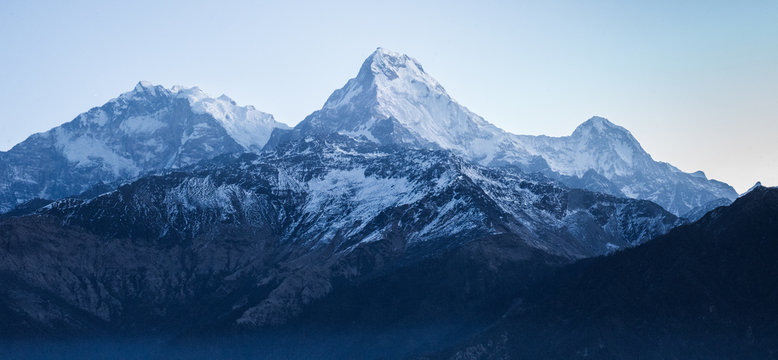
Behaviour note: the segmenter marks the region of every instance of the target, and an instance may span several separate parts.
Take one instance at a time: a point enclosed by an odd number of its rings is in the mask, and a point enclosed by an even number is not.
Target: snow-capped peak
[[[285,124],[275,121],[272,115],[257,110],[252,106],[239,106],[234,100],[223,94],[217,98],[212,98],[198,87],[185,87],[176,85],[168,89],[160,85],[155,85],[147,81],[140,81],[132,91],[120,95],[115,101],[120,99],[127,100],[149,97],[153,98],[161,96],[173,99],[184,99],[188,101],[193,112],[200,114],[207,114],[219,121],[230,137],[247,150],[258,150],[266,143],[273,128],[288,128]]]
[[[594,116],[589,119],[578,126],[576,130],[593,129],[599,131],[605,131],[609,129],[625,129],[613,123],[607,119],[603,117],[598,116]]]
[[[151,82],[145,81],[142,80],[137,83],[134,89],[136,91],[142,91],[145,89],[153,88],[154,86]]]
[[[581,137],[600,136],[609,134],[618,135],[637,143],[637,142],[629,131],[623,127],[615,124],[605,118],[597,116],[594,116],[582,123],[575,129],[571,136],[574,137]]]
[[[473,159],[487,163],[493,159],[500,146],[510,141],[508,134],[483,119],[452,99],[441,85],[425,71],[418,61],[408,56],[379,47],[365,60],[356,77],[348,81],[344,87],[333,92],[321,110],[311,115],[298,126],[299,130],[313,129],[318,133],[338,133],[363,137],[371,141],[382,143],[401,143],[419,147],[437,147],[452,150]]]
[[[385,105],[391,105],[393,98],[404,95],[417,96],[420,91],[426,94],[434,92],[439,96],[449,97],[441,85],[433,78],[425,72],[419,62],[407,55],[398,53],[382,48],[378,48],[364,61],[356,77],[352,79],[342,88],[334,92],[324,105],[324,109],[335,109],[349,105],[360,96],[369,96],[371,101],[367,105],[375,105],[376,102]]]
[[[234,100],[233,100],[228,96],[225,94],[221,94],[217,99],[221,101],[226,101],[231,103],[236,104]],[[250,106],[252,105],[247,105]]]
[[[107,183],[131,178],[148,171],[186,166],[224,154],[260,150],[275,127],[287,127],[275,121],[272,116],[249,106],[240,106],[226,96],[212,98],[197,87],[186,88],[179,86],[168,88],[141,80],[130,90],[100,106],[78,115],[74,120],[43,133],[34,135],[13,148],[9,162],[1,164],[10,170],[0,177],[0,183],[6,184],[0,193],[0,211],[7,210],[16,204],[38,197],[51,199],[80,193],[97,182]],[[43,159],[32,162],[28,159]]]
[[[172,94],[179,98],[183,98],[189,100],[190,104],[193,104],[209,97],[206,93],[196,86],[190,87],[189,88],[178,85],[175,85],[170,88]]]
[[[166,89],[162,86],[154,84],[148,81],[139,81],[132,90],[121,94],[116,99],[112,99],[111,101],[124,100],[135,99],[147,97],[168,96],[170,95],[170,90]]]
[[[570,136],[563,137],[527,136],[519,136],[521,144],[531,153],[543,157],[549,165],[553,171],[564,175],[581,177],[591,169],[608,179],[621,176],[630,176],[640,169],[654,162],[628,130],[611,122],[604,118],[595,116],[579,125]]]
[[[271,143],[327,133],[337,133],[383,144],[402,144],[413,147],[437,147],[450,150],[470,160],[485,165],[517,165],[531,171],[550,171],[559,175],[572,186],[584,186],[596,191],[607,191],[614,195],[653,200],[678,215],[710,200],[721,198],[731,199],[737,196],[735,190],[725,184],[708,180],[703,176],[686,174],[668,164],[654,161],[630,132],[602,117],[595,116],[578,126],[570,136],[559,137],[515,135],[498,128],[453,100],[442,86],[424,70],[418,61],[406,55],[378,47],[365,61],[356,76],[331,95],[320,111],[316,111],[299,124],[290,135],[279,133],[279,139]],[[585,177],[586,173],[598,175]]]
[[[374,81],[378,84],[386,86],[392,81],[398,80],[403,81],[421,82],[429,88],[445,93],[445,91],[436,80],[426,73],[420,63],[412,57],[385,49],[379,48],[368,57],[360,70],[357,79],[368,77],[375,77]]]
[[[272,115],[257,110],[252,106],[239,106],[234,100],[223,94],[217,98],[210,97],[197,87],[188,88],[174,87],[174,93],[177,97],[187,99],[195,113],[207,113],[220,122],[230,136],[243,147],[249,150],[259,150],[267,141],[273,128],[288,128],[285,124],[277,122]]]

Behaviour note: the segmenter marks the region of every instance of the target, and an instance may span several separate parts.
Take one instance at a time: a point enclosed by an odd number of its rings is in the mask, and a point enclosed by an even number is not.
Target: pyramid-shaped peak
[[[397,56],[397,55],[401,55],[399,52],[393,51],[389,49],[379,46],[378,46],[374,52],[374,53],[378,53],[394,55]]]
[[[423,71],[421,66],[418,61],[408,55],[393,51],[379,47],[367,58],[366,62],[376,67],[404,67],[413,66],[418,68]]]
[[[438,85],[436,81],[426,74],[421,64],[415,59],[407,55],[379,47],[367,58],[360,69],[357,79],[371,81],[379,81],[386,80],[390,81],[398,79],[417,79],[435,86]]]
[[[152,88],[155,86],[151,82],[143,80],[142,80],[138,82],[135,87],[136,90],[143,89]]]
[[[578,126],[573,132],[572,136],[577,137],[598,134],[602,135],[607,134],[618,134],[629,135],[630,139],[632,137],[631,133],[626,129],[613,123],[604,117],[594,116],[589,119]]]
[[[579,128],[594,128],[601,131],[612,128],[621,128],[613,123],[607,119],[603,117],[598,116],[594,116],[589,119],[580,125],[579,124]]]
[[[393,57],[395,58],[408,57],[407,55],[381,47],[377,47],[373,54],[373,56],[377,55],[384,56]]]
[[[122,93],[119,97],[119,99],[144,98],[170,95],[170,91],[164,87],[160,85],[156,85],[148,81],[139,81],[132,90]]]
[[[392,116],[401,121],[410,117],[395,112],[401,112],[407,115],[407,111],[419,112],[408,108],[422,106],[429,98],[438,97],[443,98],[447,104],[451,99],[445,90],[435,79],[425,72],[420,64],[410,56],[379,47],[364,61],[356,77],[349,80],[344,87],[335,91],[328,99],[323,108],[327,110],[339,109],[345,107],[356,111],[360,109],[368,112],[377,109],[385,116]]]
[[[148,81],[140,80],[135,86],[132,91],[137,93],[148,92],[152,92],[152,93],[159,89],[165,88],[159,85],[156,85]]]
[[[341,88],[333,92],[321,110],[312,114],[296,127],[302,133],[310,134],[333,133],[348,134],[382,144],[403,144],[424,148],[437,147],[453,150],[477,159],[493,158],[499,144],[508,142],[506,133],[454,101],[437,81],[424,71],[421,65],[410,56],[378,47],[365,61],[356,77],[351,79]]]

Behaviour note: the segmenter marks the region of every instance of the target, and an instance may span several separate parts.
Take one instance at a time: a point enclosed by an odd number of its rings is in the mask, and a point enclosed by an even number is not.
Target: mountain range
[[[355,77],[333,93],[323,106],[291,129],[250,106],[239,106],[225,95],[212,99],[197,88],[167,88],[141,82],[132,90],[49,131],[33,135],[0,156],[0,210],[0,252],[0,346],[0,357],[41,358],[39,343],[59,338],[135,358],[190,358],[203,351],[216,357],[319,358],[451,358],[455,359],[613,357],[688,358],[708,347],[718,349],[703,354],[757,358],[775,355],[774,299],[770,257],[774,253],[776,190],[758,186],[740,197],[729,185],[653,160],[628,130],[595,116],[566,137],[515,135],[502,130],[460,105],[412,58],[380,48],[368,57]],[[63,357],[84,357],[84,349],[65,347]]]
[[[260,327],[283,323],[294,317],[308,302],[328,294],[337,281],[358,281],[395,264],[413,263],[452,247],[492,238],[506,238],[557,262],[567,262],[640,244],[684,222],[653,203],[555,186],[546,179],[508,170],[479,167],[445,151],[380,147],[341,136],[295,141],[263,154],[226,155],[191,167],[166,171],[119,186],[116,190],[85,200],[72,198],[59,200],[37,210],[34,215],[13,218],[3,223],[0,235],[5,244],[1,271],[35,291],[6,304],[22,316],[35,319],[38,304],[28,300],[43,291],[88,314],[103,327],[131,330],[148,325],[142,318],[153,324],[202,307],[208,293],[220,293],[222,305],[209,307],[211,321],[218,319],[226,327]],[[43,328],[66,319],[56,318],[35,325]],[[249,293],[271,291],[256,299]],[[59,310],[58,316],[70,317],[69,311]],[[140,294],[154,294],[153,298],[135,298]],[[69,253],[65,262],[56,253]],[[93,249],[82,254],[78,249]]]
[[[270,115],[248,106],[242,107],[227,97],[210,98],[197,88],[165,88],[141,82],[133,90],[83,114],[70,122],[46,132],[34,135],[0,155],[0,211],[5,211],[34,198],[54,199],[79,193],[100,182],[108,183],[130,179],[152,170],[180,167],[226,153],[258,151],[266,145],[272,147],[288,139],[334,133],[361,138],[380,144],[402,144],[409,147],[445,149],[485,166],[517,166],[528,172],[542,172],[569,186],[619,196],[653,201],[680,217],[713,201],[732,201],[738,196],[733,188],[721,182],[710,180],[701,172],[685,173],[666,163],[654,161],[627,130],[597,116],[585,122],[568,137],[514,135],[498,128],[454,101],[440,84],[425,72],[420,64],[410,57],[379,48],[365,61],[356,77],[332,94],[323,107],[289,130]]]
[[[272,116],[249,106],[240,106],[224,95],[218,98],[207,97],[200,89],[175,87],[168,89],[145,82],[139,82],[134,89],[80,115],[71,121],[48,131],[32,135],[6,152],[0,152],[0,211],[8,211],[17,205],[36,198],[55,199],[78,194],[99,183],[110,183],[134,178],[152,170],[181,167],[222,154],[258,150],[265,144],[273,128],[286,126],[274,120]]]
[[[719,359],[748,358],[775,358],[778,354],[778,327],[775,319],[778,312],[778,267],[774,260],[778,252],[778,188],[758,187],[728,206],[719,207],[692,224],[682,226],[641,246],[606,257],[588,259],[563,268],[517,297],[501,319],[469,344],[435,356],[439,358],[464,359],[559,358],[639,358],[654,359],[682,358]]]
[[[417,61],[407,56],[379,48],[365,61],[356,77],[348,81],[344,87],[335,91],[320,110],[314,112],[291,130],[275,130],[268,146],[285,139],[336,133],[359,137],[381,144],[391,143],[423,148],[434,147],[453,151],[466,159],[488,166],[514,165],[528,172],[544,172],[570,186],[619,196],[649,200],[680,216],[711,201],[719,199],[734,200],[738,195],[733,188],[721,182],[707,179],[703,172],[685,173],[666,163],[656,162],[643,149],[630,132],[600,117],[594,117],[580,125],[570,136],[557,138],[544,136],[514,135],[496,127],[453,100],[439,83],[426,73]]]

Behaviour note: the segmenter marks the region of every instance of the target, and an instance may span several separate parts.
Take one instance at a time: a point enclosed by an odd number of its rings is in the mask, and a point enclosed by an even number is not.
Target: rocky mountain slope
[[[266,143],[271,148],[285,141],[326,134],[340,134],[362,138],[380,144],[402,144],[408,147],[445,149],[486,166],[518,166],[529,172],[540,171],[570,186],[620,196],[654,201],[679,216],[713,201],[734,200],[738,195],[729,185],[706,178],[702,172],[687,174],[666,163],[654,161],[628,131],[602,118],[594,117],[577,128],[571,136],[559,138],[510,134],[498,128],[454,101],[437,81],[427,74],[417,61],[407,56],[379,48],[365,61],[356,77],[334,92],[319,111],[313,113],[291,130],[251,106],[241,107],[225,96],[210,98],[197,88],[165,88],[142,82],[133,90],[50,131],[34,135],[0,156],[0,213],[33,198],[55,199],[78,193],[97,183],[133,178],[150,170],[180,167],[221,154],[260,150]],[[270,132],[279,128],[271,139]]]
[[[729,356],[741,349],[772,355],[770,318],[773,283],[758,281],[757,272],[776,279],[768,261],[773,249],[775,190],[758,188],[726,207],[737,196],[728,185],[654,161],[627,130],[595,116],[566,137],[523,136],[506,133],[458,104],[412,58],[379,48],[343,88],[334,92],[321,109],[290,130],[252,107],[240,107],[226,97],[210,98],[197,89],[165,88],[145,83],[62,126],[32,137],[0,156],[0,205],[17,207],[0,218],[0,340],[53,337],[142,339],[156,344],[194,338],[244,336],[251,358],[399,358],[427,353],[446,358],[555,357],[635,357],[627,351],[668,347],[656,357],[694,354],[710,345]],[[715,347],[715,339],[738,339],[733,348]],[[691,226],[676,214],[702,218]],[[211,357],[240,357],[230,352]]]
[[[572,135],[564,137],[530,136],[518,136],[522,147],[532,154],[543,157],[553,173],[559,174],[558,178],[570,186],[585,188],[614,195],[650,200],[659,204],[677,215],[683,215],[710,202],[729,203],[737,197],[735,190],[727,184],[707,178],[703,172],[685,173],[667,163],[654,161],[629,131],[603,118],[593,117],[576,128]]]
[[[381,144],[399,144],[419,148],[438,148],[451,150],[467,159],[488,166],[516,165],[527,171],[544,171],[571,186],[617,195],[654,201],[678,216],[710,201],[723,198],[733,200],[738,196],[733,188],[721,182],[707,179],[703,173],[685,173],[666,163],[654,161],[628,131],[602,118],[594,117],[581,125],[569,137],[521,136],[508,133],[489,123],[452,99],[441,85],[426,72],[418,62],[408,56],[380,48],[367,58],[356,76],[332,94],[321,109],[313,113],[290,131],[276,131],[268,144],[269,148],[288,139],[334,133],[356,136]]]
[[[778,327],[775,322],[778,311],[778,267],[774,260],[778,252],[778,189],[758,187],[729,206],[719,207],[692,224],[679,227],[669,233],[643,245],[606,257],[585,260],[569,266],[533,286],[514,300],[512,308],[500,322],[471,344],[441,356],[454,359],[568,358],[645,358],[766,359],[778,356]]]
[[[547,258],[558,264],[639,244],[680,224],[680,220],[652,202],[626,199],[580,190],[570,190],[547,179],[508,169],[492,169],[474,165],[446,151],[384,147],[342,136],[295,141],[263,154],[226,155],[196,166],[149,175],[91,199],[64,199],[47,205],[34,214],[0,222],[0,271],[13,285],[4,290],[5,311],[22,330],[58,332],[60,327],[77,332],[102,327],[118,331],[151,330],[197,331],[203,326],[229,329],[264,327],[288,323],[304,310],[309,303],[330,293],[337,283],[351,282],[414,263],[467,244],[502,239],[522,251],[516,261]],[[199,321],[179,323],[199,312]]]
[[[228,97],[210,98],[197,88],[179,88],[168,89],[141,81],[134,89],[104,104],[78,116],[74,120],[46,132],[35,134],[6,152],[0,152],[0,212],[8,211],[16,205],[35,198],[57,199],[65,196],[77,194],[100,182],[108,183],[132,178],[151,170],[181,167],[225,153],[259,150],[266,142],[273,128],[286,126],[275,121],[271,115],[259,111],[250,106],[239,106]]]

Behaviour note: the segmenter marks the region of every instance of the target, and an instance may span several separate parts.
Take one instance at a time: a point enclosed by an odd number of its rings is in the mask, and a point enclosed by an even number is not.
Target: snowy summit
[[[79,193],[100,182],[107,183],[135,177],[148,171],[186,166],[225,153],[261,150],[274,128],[287,128],[284,124],[275,121],[272,115],[257,110],[251,106],[240,106],[226,96],[211,98],[198,88],[174,87],[170,89],[141,80],[131,91],[79,115],[73,120],[46,132],[35,134],[5,153],[0,153],[0,166],[6,169],[0,176],[0,211],[8,210],[17,204],[36,198],[54,199]]]
[[[291,131],[279,131],[269,141],[270,146],[295,138],[335,133],[381,144],[395,144],[419,148],[437,148],[450,150],[467,159],[488,166],[518,166],[526,171],[543,172],[570,186],[627,197],[654,201],[678,216],[711,201],[721,199],[734,200],[738,195],[729,185],[713,180],[708,180],[703,173],[687,174],[667,163],[654,161],[629,131],[602,117],[595,116],[583,123],[569,136],[559,137],[516,135],[500,129],[455,101],[436,80],[427,73],[418,61],[406,55],[379,48],[365,60],[356,77],[332,94],[321,109],[311,114]]]

